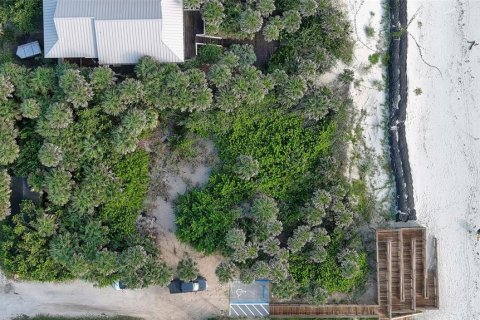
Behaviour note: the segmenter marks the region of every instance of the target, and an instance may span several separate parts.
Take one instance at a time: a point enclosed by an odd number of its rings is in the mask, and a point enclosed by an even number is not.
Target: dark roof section
[[[27,178],[19,177],[12,177],[11,186],[12,193],[10,198],[11,206],[11,210],[12,214],[16,214],[20,212],[20,205],[22,201],[26,200],[30,200],[37,204],[39,203],[40,198],[40,194],[31,190],[27,183]]]

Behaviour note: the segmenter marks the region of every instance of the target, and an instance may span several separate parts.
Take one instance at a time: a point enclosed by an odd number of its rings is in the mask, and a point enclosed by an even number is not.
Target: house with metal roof
[[[43,0],[44,38],[44,50],[46,58],[89,58],[98,59],[99,64],[135,64],[142,56],[151,56],[162,62],[180,63],[184,61],[183,1],[184,0]]]

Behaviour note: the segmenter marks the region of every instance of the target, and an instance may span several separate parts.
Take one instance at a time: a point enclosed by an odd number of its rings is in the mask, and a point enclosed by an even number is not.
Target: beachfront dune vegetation
[[[266,73],[253,67],[254,62],[239,58],[241,49],[248,50],[247,46],[235,46],[221,54],[209,66],[209,79],[213,94],[213,109],[206,112],[195,112],[183,121],[183,130],[214,140],[221,162],[213,171],[205,187],[192,189],[176,201],[177,237],[206,253],[221,252],[226,258],[216,270],[220,281],[226,282],[238,276],[244,283],[257,279],[270,279],[273,283],[273,294],[277,299],[286,300],[300,297],[312,303],[322,304],[332,292],[352,293],[364,283],[368,270],[366,252],[356,227],[367,220],[370,199],[362,182],[357,181],[353,183],[344,177],[346,163],[345,147],[349,139],[351,105],[346,91],[353,78],[352,72],[345,71],[334,86],[319,86],[316,79],[334,66],[338,60],[351,62],[352,44],[349,35],[349,23],[331,1],[321,1],[322,8],[306,18],[294,35],[283,33],[280,47],[268,64]]]
[[[174,274],[162,261],[153,240],[141,235],[136,226],[148,190],[150,154],[145,146],[156,128],[160,127],[172,137],[162,142],[187,155],[192,136],[213,141],[220,160],[214,167],[205,187],[192,187],[175,202],[177,237],[205,254],[221,253],[225,258],[216,271],[219,281],[225,282],[238,277],[245,282],[261,279],[272,279],[274,298],[285,300],[300,298],[320,305],[334,292],[352,293],[365,283],[368,259],[357,227],[368,221],[371,200],[363,182],[346,179],[346,148],[351,139],[351,102],[348,97],[348,87],[354,76],[346,73],[331,85],[320,84],[318,78],[339,61],[351,62],[353,45],[348,21],[333,0],[269,1],[184,1],[188,7],[200,7],[209,32],[240,38],[247,38],[260,31],[273,40],[280,39],[279,48],[265,68],[257,68],[253,46],[233,45],[227,49],[205,45],[196,59],[181,65],[161,64],[149,57],[143,58],[129,76],[116,74],[108,67],[80,68],[67,64],[30,69],[10,63],[0,65],[0,217],[6,217],[0,225],[0,265],[7,275],[25,279],[48,281],[82,278],[104,286],[119,279],[130,287],[144,287],[152,284],[165,285]],[[28,177],[29,186],[41,194],[39,203],[23,202],[19,213],[9,215],[8,197],[10,176]],[[198,275],[197,265],[186,257],[178,266],[177,275],[188,281]]]

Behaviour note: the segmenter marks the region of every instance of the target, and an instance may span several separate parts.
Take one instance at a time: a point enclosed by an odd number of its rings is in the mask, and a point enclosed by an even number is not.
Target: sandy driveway
[[[480,68],[480,46],[474,46],[470,51],[468,41],[480,41],[480,1],[454,0],[432,1],[409,1],[409,18],[414,18],[409,28],[410,33],[408,58],[409,98],[407,121],[407,134],[414,185],[416,207],[419,222],[428,228],[428,232],[439,239],[439,261],[440,311],[428,312],[422,319],[435,320],[480,319],[480,243],[476,242],[474,233],[480,228]],[[412,91],[418,87],[424,92],[417,96]],[[423,57],[415,44],[414,38],[418,41]]]
[[[170,295],[168,289],[155,287],[142,290],[135,290],[117,291],[112,288],[95,288],[90,284],[78,281],[66,284],[24,283],[6,283],[3,279],[0,283],[0,319],[9,319],[13,316],[20,314],[34,315],[40,313],[48,313],[58,315],[78,316],[88,314],[102,314],[115,315],[119,314],[136,316],[148,319],[204,319],[210,316],[217,315],[222,308],[222,297],[215,297],[215,292],[210,292]]]

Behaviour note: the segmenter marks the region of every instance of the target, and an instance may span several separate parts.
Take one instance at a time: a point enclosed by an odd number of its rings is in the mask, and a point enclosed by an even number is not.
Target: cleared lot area
[[[0,319],[8,319],[19,314],[34,315],[39,313],[72,316],[78,316],[87,314],[96,315],[104,314],[109,315],[128,315],[140,317],[147,319],[204,319],[208,317],[227,313],[228,299],[225,293],[225,287],[214,283],[209,283],[209,288],[206,292],[178,294],[172,295],[168,292],[168,288],[162,288],[154,287],[142,290],[128,290],[118,291],[112,288],[95,288],[90,284],[79,281],[63,284],[58,284],[23,282],[12,282],[7,280],[1,274],[0,283]]]

